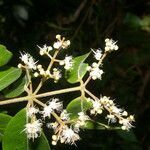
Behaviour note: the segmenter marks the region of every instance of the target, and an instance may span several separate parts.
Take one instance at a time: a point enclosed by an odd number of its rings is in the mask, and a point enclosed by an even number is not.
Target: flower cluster
[[[58,101],[60,100],[56,98],[53,98],[52,100],[48,102],[46,106],[44,107],[42,112],[41,113],[43,114],[43,118],[48,117],[50,118],[52,111],[53,113],[56,109],[56,111],[61,111],[63,107],[62,104],[63,103]]]
[[[64,65],[64,68],[67,70],[71,69],[73,65],[73,61],[72,56],[66,56],[64,60],[60,61],[60,65]]]
[[[50,53],[51,53],[52,50],[56,50],[58,53],[60,49],[65,49],[70,45],[70,41],[69,40],[65,41],[65,38],[60,35],[56,35],[57,42],[54,42],[53,46],[54,47],[45,45],[42,47],[38,46],[39,50],[39,54],[42,56],[45,55],[49,57],[51,61],[50,62],[49,66],[45,69],[44,68],[41,64],[37,64],[37,60],[36,63],[34,59],[30,54],[26,53],[21,53],[21,57],[20,58],[23,63],[24,64],[18,64],[19,69],[20,68],[23,68],[31,70],[33,72],[33,76],[35,77],[39,77],[39,76],[44,78],[47,79],[51,78],[54,79],[54,82],[58,82],[58,80],[62,77],[60,68],[58,67],[57,69],[56,67],[52,68],[52,66],[55,62],[56,63],[60,65],[65,67],[63,68],[66,70],[70,70],[72,68],[73,64],[73,60],[72,56],[67,56],[62,60],[56,59],[53,55],[53,58]]]
[[[33,140],[38,137],[41,133],[42,129],[42,122],[41,124],[40,120],[36,120],[30,123],[28,123],[25,125],[25,129],[24,129],[27,134],[27,136],[28,138]]]
[[[130,115],[128,117],[128,113],[124,110],[120,108],[117,107],[113,100],[112,100],[108,97],[104,96],[99,99],[93,100],[91,98],[92,105],[91,114],[100,114],[102,113],[104,109],[108,111],[109,113],[106,117],[107,120],[108,118],[108,124],[111,123],[116,123],[118,119],[119,124],[123,125],[120,127],[124,130],[128,130],[132,127],[133,127],[131,123],[134,121],[134,116]]]
[[[78,87],[65,89],[57,91],[54,91],[42,94],[36,95],[46,80],[53,79],[56,83],[62,76],[62,71],[60,70],[63,66],[65,70],[70,71],[74,66],[73,57],[66,55],[64,59],[59,59],[58,54],[61,49],[66,49],[70,45],[70,41],[66,39],[60,35],[56,35],[57,41],[53,43],[53,46],[49,46],[45,45],[42,47],[38,46],[40,55],[43,56],[43,55],[47,56],[50,60],[49,65],[46,67],[41,65],[36,62],[30,54],[26,53],[21,54],[20,60],[24,63],[17,66],[26,70],[27,76],[36,77],[40,77],[41,81],[37,87],[34,92],[34,87],[32,87],[32,84],[25,86],[27,94],[30,98],[28,102],[27,109],[27,123],[24,130],[27,134],[28,138],[33,140],[41,135],[42,127],[43,123],[46,122],[48,128],[52,129],[55,132],[52,136],[52,145],[56,145],[58,141],[62,143],[75,144],[80,138],[79,133],[80,129],[86,126],[87,122],[91,121],[92,115],[99,115],[106,111],[107,113],[105,117],[108,121],[108,125],[111,123],[117,123],[121,126],[122,130],[128,130],[133,127],[132,123],[134,120],[134,116],[129,114],[124,110],[118,107],[110,98],[105,96],[98,98],[89,91],[88,91],[86,86],[90,80],[102,79],[103,72],[102,67],[103,60],[110,51],[119,49],[115,42],[111,39],[105,39],[105,49],[103,53],[101,49],[91,49],[93,52],[95,61],[91,63],[91,65],[84,69],[89,72],[89,77],[85,80],[81,78],[79,82],[80,84]],[[49,100],[46,104],[42,103],[38,98],[43,95],[43,97],[69,92],[77,91],[78,89],[81,93],[80,99],[86,99],[88,104],[89,102],[90,104],[88,109],[84,110],[84,103],[81,103],[81,107],[80,112],[75,113],[75,118],[72,119],[71,112],[67,113],[67,109],[63,109],[63,105],[61,101],[57,98],[53,98]],[[40,104],[43,108],[37,108],[34,106],[34,102]],[[41,116],[43,119],[36,119]]]
[[[23,53],[21,53],[21,57],[20,58],[24,64],[24,65],[21,64],[18,64],[18,67],[21,68],[21,67],[26,67],[30,69],[36,70],[36,64],[37,62],[35,62],[34,58],[30,54],[24,52],[24,54]],[[24,66],[24,65],[26,65]]]
[[[52,50],[54,49],[50,46],[48,46],[44,45],[43,47],[38,46],[40,50],[40,52],[39,52],[41,56],[44,55],[48,55],[51,50]]]
[[[37,120],[35,114],[39,113],[42,114],[43,119],[45,120],[46,117],[50,118],[52,113],[55,112],[61,112],[60,115],[61,120],[65,122],[65,121],[69,121],[70,119],[69,115],[66,110],[62,110],[62,102],[59,102],[59,99],[55,98],[53,98],[45,105],[42,111],[32,106],[27,108],[27,115],[29,119],[27,120],[31,120],[30,123],[27,123],[24,130],[27,134],[28,138],[33,140],[39,136],[40,136],[42,129],[42,120]],[[79,117],[77,122],[74,126],[74,128],[65,124],[60,125],[56,120],[56,122],[48,123],[47,124],[48,127],[53,129],[55,134],[56,135],[52,135],[52,144],[55,145],[60,140],[61,143],[75,144],[76,141],[80,139],[79,135],[78,134],[79,130],[79,126],[84,125],[84,121],[88,119],[88,118],[83,112],[79,112]]]
[[[107,39],[109,38],[105,39],[105,51],[110,51],[110,52],[114,50],[118,50],[118,46],[115,44],[118,42],[116,42],[111,39]]]
[[[92,48],[91,50],[93,51],[95,59],[99,61],[102,56],[102,50],[101,49],[97,49],[95,52]]]
[[[99,64],[95,62],[91,65],[93,66],[88,66],[87,69],[90,73],[90,77],[94,80],[99,79],[101,79],[103,72],[104,71],[99,68]]]
[[[63,48],[64,49],[68,48],[69,44],[70,46],[70,42],[68,39],[66,42],[64,37],[61,37],[61,35],[56,35],[57,42],[54,42],[53,46],[55,49],[59,49]]]

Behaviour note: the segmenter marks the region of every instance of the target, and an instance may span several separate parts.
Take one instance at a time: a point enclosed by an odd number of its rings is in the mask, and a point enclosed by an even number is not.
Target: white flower
[[[85,121],[86,121],[90,119],[89,116],[87,116],[84,112],[80,112],[79,114],[78,112],[78,117],[79,115],[78,120],[75,125],[76,128],[80,128],[78,127],[83,126],[85,125]]]
[[[90,114],[98,114],[96,113],[101,114],[102,112],[102,108],[103,108],[101,104],[100,100],[92,100],[92,104],[93,110],[92,108],[90,112],[92,113]]]
[[[90,75],[93,80],[100,79],[101,79],[102,73],[103,75],[103,70],[99,69],[99,67],[97,63],[93,63],[92,66],[93,67],[88,67],[89,72],[90,70]]]
[[[122,119],[122,120],[118,122],[123,125],[122,126],[121,128],[123,129],[121,130],[128,130],[132,127],[133,127],[129,120],[127,119]]]
[[[61,134],[60,140],[62,141],[60,142],[64,142],[72,145],[73,143],[74,145],[77,140],[80,140],[80,138],[78,134],[73,130],[71,128],[65,127],[67,128],[64,128]]]
[[[53,77],[56,83],[59,79],[60,79],[62,75],[61,75],[60,71],[56,68],[54,68],[53,71]]]
[[[27,137],[30,139],[34,139],[33,140],[38,137],[41,133],[42,128],[41,130],[42,122],[41,124],[40,120],[37,120],[31,123],[28,123],[24,126],[27,127],[23,130],[27,133]]]
[[[115,123],[117,121],[115,116],[111,114],[109,114],[109,116],[108,114],[106,118],[108,119],[108,124],[111,123]]]
[[[29,69],[34,69],[35,70],[36,69],[36,65],[37,61],[36,63],[33,58],[30,54],[26,53],[22,54],[21,52],[21,56],[20,59],[24,62],[25,66],[26,64]]]
[[[54,43],[53,46],[56,50],[57,49],[61,48],[62,44],[60,41],[58,41]]]
[[[51,128],[55,131],[57,128],[59,124],[57,122],[53,122],[51,123],[47,123],[47,127],[50,128]]]
[[[28,117],[32,117],[34,115],[39,112],[39,109],[36,108],[32,106],[33,107],[29,107],[25,110],[27,111],[27,115]]]
[[[67,70],[71,69],[71,68],[73,64],[72,56],[66,56],[64,60],[64,66],[65,64],[64,68]]]
[[[120,108],[115,107],[117,106],[112,106],[109,108],[113,111],[112,112],[118,115],[122,115],[120,114],[124,111]]]
[[[49,53],[50,50],[51,52],[52,48],[51,46],[47,46],[46,44],[42,47],[38,46],[40,50],[40,54],[41,56],[45,54]]]
[[[50,117],[52,112],[55,110],[60,111],[62,110],[62,102],[57,102],[60,100],[56,98],[52,98],[54,99],[51,99],[51,101],[49,101],[47,105],[43,108],[42,115],[43,113],[43,118],[48,117]]]
[[[63,110],[60,115],[60,118],[63,120],[67,120],[65,121],[70,120],[69,114],[68,114],[66,110]]]
[[[78,118],[79,120],[85,122],[83,121],[89,120],[89,116],[88,116],[83,112],[82,112],[78,113],[79,118],[78,116]]]
[[[102,53],[101,49],[97,49],[95,52],[92,48],[91,50],[93,51],[95,59],[97,60],[101,60],[100,59],[102,55]]]
[[[57,42],[54,42],[53,47],[56,49],[61,49],[61,48],[65,49],[70,45],[70,41],[68,40],[66,40],[66,42],[64,37],[61,38],[61,35],[56,35]]]
[[[120,124],[122,124],[122,128],[121,126],[122,130],[128,130],[134,126],[131,124],[134,120],[135,122],[134,117],[135,116],[130,115],[128,118],[124,119],[124,118],[120,120],[119,121]]]
[[[111,104],[114,102],[111,100],[110,99],[110,98],[106,96],[104,96],[100,98],[100,102],[103,104],[108,104],[106,103]]]
[[[105,39],[105,51],[107,51],[118,50],[118,46],[115,44],[118,42],[116,42],[111,39]]]

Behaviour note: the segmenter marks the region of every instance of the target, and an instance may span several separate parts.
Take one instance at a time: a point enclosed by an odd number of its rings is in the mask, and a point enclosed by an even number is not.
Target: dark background
[[[67,146],[62,144],[52,148],[57,150],[64,149],[107,150],[142,150],[150,150],[150,128],[149,124],[150,116],[150,105],[149,86],[150,70],[149,66],[150,62],[150,12],[150,2],[145,0],[75,0],[0,0],[0,43],[6,46],[15,55],[10,63],[15,66],[18,64],[19,60],[20,51],[27,51],[39,60],[37,45],[47,44],[52,45],[56,34],[61,34],[71,40],[71,46],[67,52],[69,54],[76,56],[84,54],[90,51],[90,48],[104,48],[104,39],[108,37],[118,41],[119,50],[108,55],[104,62],[104,73],[103,80],[101,81],[92,82],[89,87],[93,90],[95,95],[99,96],[101,94],[115,98],[117,103],[132,114],[135,114],[136,121],[132,132],[128,133],[115,131],[91,130],[86,130],[80,133],[82,140],[77,143],[77,146]],[[13,115],[23,106],[17,105],[4,106],[3,110],[7,108],[9,114]],[[59,88],[63,86],[66,87],[67,83],[60,81],[59,85],[53,87],[47,83],[46,88],[50,89]],[[70,97],[76,97],[76,95],[69,94],[67,101],[71,101]],[[46,59],[42,59],[43,63],[47,61]],[[51,136],[47,135],[48,139],[51,139]],[[65,96],[60,97],[65,99],[67,97]]]

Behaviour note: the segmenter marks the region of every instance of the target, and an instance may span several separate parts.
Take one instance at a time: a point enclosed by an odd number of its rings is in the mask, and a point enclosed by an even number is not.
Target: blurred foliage
[[[77,56],[89,52],[91,47],[94,48],[104,48],[103,42],[106,37],[109,37],[118,40],[118,44],[120,48],[119,52],[112,53],[104,60],[104,70],[103,81],[99,81],[95,84],[91,82],[88,88],[96,88],[100,89],[94,92],[98,97],[100,94],[109,96],[116,99],[116,101],[120,106],[125,108],[135,115],[136,120],[135,127],[132,132],[124,133],[117,131],[86,130],[81,134],[82,140],[75,146],[58,145],[52,149],[73,149],[108,150],[112,149],[119,150],[131,149],[130,150],[150,149],[149,141],[150,137],[150,127],[149,122],[150,118],[149,114],[150,110],[149,82],[150,76],[150,70],[149,66],[150,62],[150,12],[149,14],[150,4],[148,0],[81,0],[62,0],[0,0],[0,43],[6,46],[14,54],[14,58],[9,62],[15,66],[19,61],[19,51],[28,51],[38,59],[38,50],[36,45],[51,44],[56,34],[61,34],[71,40],[72,45],[67,52],[70,54]],[[8,113],[14,115],[12,109],[17,111],[21,108],[16,105],[6,106],[0,109],[5,110],[9,108]],[[60,81],[59,85],[46,85],[49,90],[51,86],[60,87],[58,86],[65,87],[67,83]],[[66,103],[69,102],[70,98],[76,96],[68,93]],[[43,64],[47,61],[43,59]],[[1,93],[1,98],[4,98]],[[63,95],[62,98],[66,99]]]

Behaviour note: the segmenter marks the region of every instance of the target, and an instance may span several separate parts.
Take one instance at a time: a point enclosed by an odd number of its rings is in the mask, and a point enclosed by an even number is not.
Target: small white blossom
[[[118,42],[116,42],[111,39],[105,39],[105,51],[107,51],[118,50],[118,46],[115,44]]]
[[[122,115],[120,114],[124,111],[120,108],[115,107],[117,106],[111,106],[110,108],[112,112],[118,115]]]
[[[39,121],[41,120],[37,120],[31,123],[28,123],[25,125],[25,129],[23,130],[27,133],[27,137],[30,139],[34,139],[33,140],[38,137],[41,133],[42,127],[41,129],[42,123]]]
[[[102,106],[100,100],[92,100],[92,104],[93,110],[92,108],[90,112],[92,113],[90,114],[101,114],[102,112],[103,107]]]
[[[108,114],[106,118],[108,119],[108,124],[111,123],[115,123],[117,121],[115,116],[111,114],[109,114],[109,116]]]
[[[97,49],[95,52],[92,48],[91,50],[93,51],[95,59],[97,60],[101,60],[100,59],[102,55],[102,53],[101,49]]]
[[[87,116],[84,112],[80,112],[79,114],[78,112],[78,117],[79,115],[78,119],[82,121],[84,121],[89,120],[89,116]]]
[[[60,117],[61,119],[66,121],[69,120],[70,120],[69,114],[68,114],[66,110],[63,110],[60,115]]]
[[[90,119],[89,116],[87,116],[84,112],[80,112],[79,114],[78,112],[78,117],[79,115],[78,120],[75,125],[76,128],[80,128],[78,127],[83,126],[85,125],[85,121],[86,121]]]
[[[36,69],[36,65],[37,61],[36,63],[33,58],[30,54],[26,53],[22,54],[21,52],[21,56],[20,59],[24,62],[25,66],[26,64],[29,69],[34,69],[35,70]]]
[[[34,74],[34,77],[38,77],[39,75],[38,71],[37,73],[36,71]]]
[[[31,117],[39,112],[39,109],[38,109],[33,106],[32,107],[28,107],[26,110],[28,118],[29,117]]]
[[[132,127],[133,127],[129,120],[128,119],[124,119],[120,121],[120,124],[122,124],[122,128],[121,126],[122,130],[128,130]]]
[[[59,49],[62,45],[63,44],[59,41],[58,41],[54,43],[53,46],[55,49]]]
[[[40,54],[41,56],[45,54],[49,53],[49,50],[50,52],[53,48],[51,46],[47,46],[46,44],[42,47],[38,46],[40,50]]]
[[[53,47],[56,49],[61,49],[61,48],[65,49],[70,45],[70,41],[68,40],[66,40],[66,42],[64,37],[61,38],[61,35],[56,35],[57,42],[54,42]]]
[[[47,105],[43,108],[42,115],[43,113],[43,118],[48,117],[50,117],[52,112],[56,111],[54,110],[61,111],[62,109],[62,102],[59,102],[59,99],[55,98],[53,98],[52,100],[51,98],[51,102],[50,100]]]
[[[75,144],[76,141],[81,139],[80,138],[79,135],[72,129],[67,127],[64,129],[63,130],[61,134],[61,138],[60,138],[62,143],[63,142],[73,145],[71,144]]]
[[[131,114],[128,118],[124,119],[124,118],[120,120],[119,121],[120,124],[122,124],[122,128],[121,126],[122,130],[128,130],[134,126],[131,124],[134,120],[134,118]]]
[[[90,75],[93,80],[100,79],[101,79],[102,73],[103,75],[103,70],[99,69],[99,65],[97,63],[93,63],[92,66],[93,67],[88,67],[87,70],[90,71]]]
[[[56,83],[62,76],[60,72],[57,68],[54,68],[53,71],[53,77]]]
[[[55,131],[57,128],[59,124],[57,122],[53,122],[51,123],[47,123],[47,127],[53,129]]]
[[[67,70],[71,69],[73,64],[72,56],[66,56],[62,63],[60,63],[66,65],[63,67]]]

